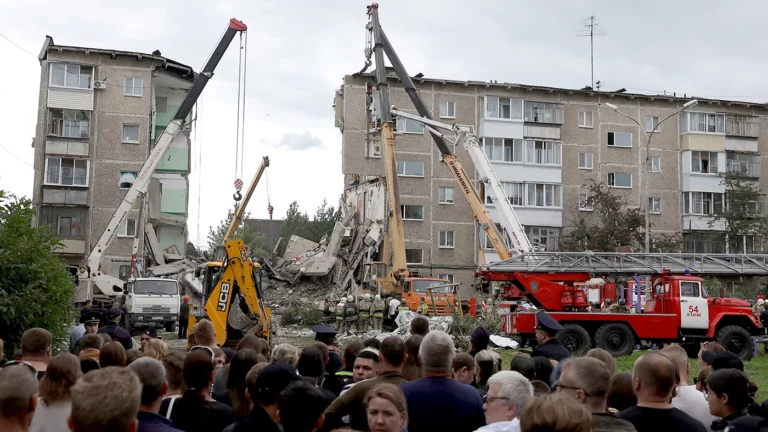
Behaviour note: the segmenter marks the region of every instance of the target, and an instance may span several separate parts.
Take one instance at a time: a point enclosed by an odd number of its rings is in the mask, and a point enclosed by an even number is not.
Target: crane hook
[[[234,200],[237,202],[239,202],[242,198],[242,196],[240,192],[239,191],[234,194],[233,195]]]
[[[236,193],[232,196],[236,202],[239,202],[242,198],[242,196],[240,192],[243,186],[243,181],[240,179],[236,179],[234,183],[236,189]]]

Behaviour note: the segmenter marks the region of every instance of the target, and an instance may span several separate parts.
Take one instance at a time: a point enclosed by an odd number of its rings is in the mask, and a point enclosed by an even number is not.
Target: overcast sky
[[[22,50],[0,36],[0,117],[4,132],[0,137],[0,188],[31,197],[33,181],[32,159],[40,75],[38,55],[46,35],[51,35],[57,44],[149,52],[159,49],[163,55],[199,70],[233,16],[249,26],[244,180],[247,186],[263,155],[270,156],[269,189],[276,218],[282,218],[293,199],[310,215],[325,197],[335,206],[344,187],[341,169],[341,135],[333,123],[333,95],[345,75],[362,69],[367,1],[150,1],[73,3],[43,0],[0,0],[0,34],[18,44]],[[421,72],[430,77],[483,80],[578,88],[590,84],[589,37],[576,37],[584,31],[582,20],[594,13],[605,34],[595,38],[595,77],[608,90],[624,87],[638,93],[674,92],[707,97],[765,102],[768,97],[763,81],[768,60],[759,52],[768,40],[763,31],[768,4],[734,1],[560,1],[530,2],[475,0],[411,1],[380,1],[380,21],[411,75]],[[202,98],[199,139],[194,142],[190,183],[189,230],[191,242],[205,241],[208,226],[218,224],[232,203],[234,173],[237,83],[237,38],[217,69]],[[249,207],[254,217],[267,217],[267,181],[263,181]]]

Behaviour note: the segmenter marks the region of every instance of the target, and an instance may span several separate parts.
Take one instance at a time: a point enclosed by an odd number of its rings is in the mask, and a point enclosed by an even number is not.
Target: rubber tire
[[[730,351],[737,356],[743,361],[746,361],[751,359],[753,355],[753,348],[751,335],[749,333],[746,329],[737,325],[731,325],[721,328],[716,334],[716,339],[726,350]],[[728,341],[735,337],[740,338],[743,345],[741,352],[735,352],[729,349],[728,345]]]
[[[634,335],[628,326],[622,323],[607,323],[598,328],[595,335],[596,346],[606,351],[614,357],[629,355],[634,351],[635,345]],[[623,344],[618,348],[612,348],[609,344],[609,338],[616,333],[623,338]]]
[[[588,332],[581,326],[577,324],[566,324],[561,332],[558,333],[557,338],[569,352],[571,352],[572,356],[576,357],[585,355],[591,347],[591,339]],[[578,344],[575,350],[571,351],[565,342],[566,338],[575,337],[578,339]]]
[[[176,332],[177,324],[176,322],[174,322],[167,324],[165,327],[166,332],[174,333]]]

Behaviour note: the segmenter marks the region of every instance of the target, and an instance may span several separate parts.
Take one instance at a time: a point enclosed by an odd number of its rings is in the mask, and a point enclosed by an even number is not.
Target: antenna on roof
[[[583,37],[590,36],[590,54],[591,76],[591,87],[595,88],[594,71],[594,36],[603,36],[608,32],[600,26],[596,21],[596,16],[593,14],[581,22],[587,30],[581,30],[577,37]]]

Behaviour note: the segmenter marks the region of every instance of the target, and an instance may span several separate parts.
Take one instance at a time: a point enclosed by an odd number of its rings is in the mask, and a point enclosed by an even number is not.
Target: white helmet
[[[354,301],[354,297],[350,294],[349,296],[348,294],[347,301]]]
[[[376,294],[375,296],[375,300],[381,300],[381,298],[380,294]]]
[[[364,295],[364,299],[367,301],[371,299],[371,294],[367,293]]]

